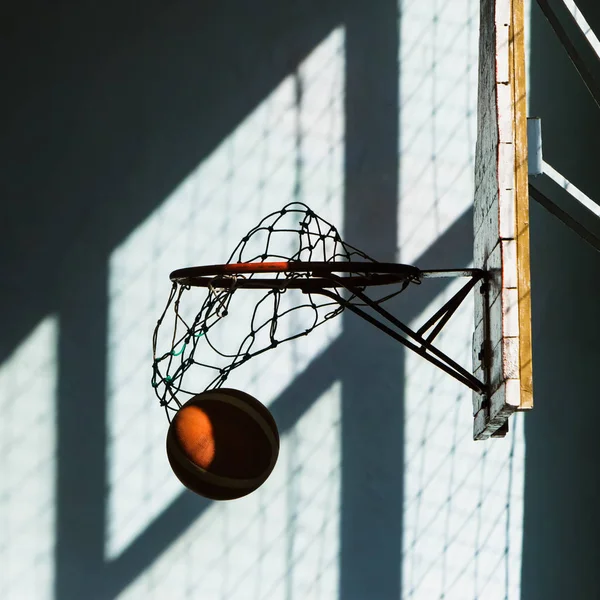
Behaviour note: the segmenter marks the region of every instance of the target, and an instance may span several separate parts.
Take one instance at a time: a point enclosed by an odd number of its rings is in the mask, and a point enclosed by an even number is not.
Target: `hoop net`
[[[344,279],[333,274],[329,276],[335,282],[326,295],[320,287],[308,286],[304,290],[298,289],[299,280],[316,280],[311,270],[278,271],[266,274],[277,284],[266,288],[246,289],[237,294],[241,287],[248,288],[252,278],[265,280],[265,272],[246,272],[215,276],[204,289],[188,293],[193,286],[172,275],[173,283],[166,306],[157,323],[153,337],[153,365],[152,386],[169,419],[191,397],[203,391],[221,387],[233,371],[253,358],[286,342],[306,336],[341,313],[348,304],[364,306],[358,297],[370,285],[382,283],[375,276],[377,262],[363,252],[343,241],[337,229],[302,203],[294,202],[268,215],[242,239],[227,261],[227,265],[245,265],[271,262],[306,263],[352,263],[353,278]],[[379,304],[401,293],[411,283],[419,283],[418,275],[408,267],[405,273],[396,276],[394,290],[371,302]],[[346,285],[345,281],[355,282],[357,272],[365,282],[360,285]],[[357,271],[357,265],[364,266],[365,272]]]

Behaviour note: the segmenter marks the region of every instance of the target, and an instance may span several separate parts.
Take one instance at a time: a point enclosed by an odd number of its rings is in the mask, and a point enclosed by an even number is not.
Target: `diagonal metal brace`
[[[421,336],[429,329],[435,325],[432,331],[426,338],[429,343],[434,339],[465,299],[469,293],[482,277],[471,277],[469,281],[432,316],[422,327],[418,329],[416,333]]]
[[[452,276],[463,277],[469,277],[469,281],[441,308],[418,330],[414,331],[395,316],[367,296],[360,290],[347,285],[343,285],[349,292],[380,315],[385,320],[379,320],[362,309],[329,289],[321,289],[318,293],[330,298],[345,308],[356,314],[451,376],[474,391],[485,395],[488,386],[431,343],[477,283],[485,277],[485,272],[479,269],[466,269],[458,271],[441,270],[437,271],[427,271],[427,278]],[[342,279],[333,274],[327,277],[341,284]],[[428,337],[422,335],[433,327]],[[400,333],[388,325],[385,321],[402,332]]]

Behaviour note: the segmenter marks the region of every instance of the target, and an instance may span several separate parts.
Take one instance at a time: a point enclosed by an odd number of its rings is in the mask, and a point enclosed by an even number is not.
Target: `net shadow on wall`
[[[482,598],[517,600],[520,596],[520,583],[525,449],[522,416],[518,415],[507,437],[481,445],[472,443],[472,404],[469,392],[410,353],[406,354],[404,421],[405,452],[402,578],[402,597],[411,600]],[[473,205],[477,109],[479,17],[480,3],[462,0],[441,3],[434,0],[418,2],[400,2],[401,21],[400,136],[399,252],[402,260],[411,261],[428,248],[434,248],[443,233],[465,216]],[[440,334],[439,345],[459,361],[469,363],[472,355],[473,305],[470,298],[458,310],[448,328]],[[445,302],[454,291],[450,288],[415,313],[415,323]],[[471,230],[463,238],[472,245]]]
[[[414,600],[442,597],[457,600],[467,597],[519,600],[520,588],[525,450],[523,415],[518,415],[510,432],[505,438],[479,443],[473,443],[471,425],[471,400],[469,391],[411,354],[407,354],[407,364],[405,418],[404,428],[406,455],[404,469],[403,598]],[[472,327],[473,304],[469,300],[459,310],[446,330],[441,333],[439,344],[462,360],[468,361],[471,353],[471,336],[467,333]],[[424,313],[434,310],[454,290],[450,288],[425,307]]]

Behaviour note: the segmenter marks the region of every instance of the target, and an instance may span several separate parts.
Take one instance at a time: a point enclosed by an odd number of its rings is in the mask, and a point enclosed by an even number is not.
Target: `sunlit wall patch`
[[[400,0],[400,37],[399,60],[400,64],[399,149],[399,254],[400,262],[412,264],[429,246],[434,238],[440,235],[472,205],[475,142],[477,125],[476,108],[477,99],[479,2],[472,0],[453,0],[444,3],[438,0],[408,1]]]
[[[109,486],[105,554],[112,559],[119,555],[182,490],[166,462],[164,440],[168,423],[151,389],[151,334],[169,293],[169,272],[179,267],[224,262],[243,235],[266,214],[293,200],[307,201],[314,210],[332,223],[341,224],[343,211],[344,99],[344,33],[340,28],[331,33],[299,67],[296,73],[290,74],[233,133],[111,254],[109,290],[107,459]],[[245,367],[230,383],[268,404],[340,333],[341,322],[333,320],[308,338],[285,346]],[[235,314],[228,316],[227,327],[236,327]],[[202,374],[193,384],[203,389]]]
[[[30,598],[44,600],[53,598],[55,568],[56,490],[57,463],[56,452],[56,417],[58,318],[49,316],[41,321],[0,367],[0,597],[7,600]]]

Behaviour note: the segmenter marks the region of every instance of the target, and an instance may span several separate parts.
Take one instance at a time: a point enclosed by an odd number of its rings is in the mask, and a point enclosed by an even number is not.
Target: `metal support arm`
[[[467,370],[431,343],[443,328],[474,286],[485,277],[485,272],[479,269],[464,269],[462,270],[431,270],[422,272],[426,278],[443,277],[468,277],[469,281],[455,294],[422,326],[418,330],[414,331],[375,301],[371,299],[360,290],[344,285],[349,292],[380,315],[384,320],[379,319],[332,291],[324,288],[318,292],[330,298],[352,312],[356,314],[451,376],[474,391],[482,394],[486,394],[486,385]],[[335,275],[330,275],[331,279],[339,282],[343,280]],[[431,329],[429,335],[425,337],[424,334]],[[390,324],[398,330],[393,329]]]

